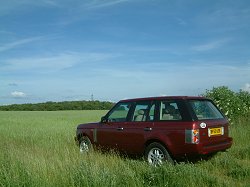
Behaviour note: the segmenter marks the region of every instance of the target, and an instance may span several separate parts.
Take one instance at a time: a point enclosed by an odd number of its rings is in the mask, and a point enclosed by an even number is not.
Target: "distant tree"
[[[72,101],[54,102],[50,101],[45,103],[29,104],[15,104],[4,106],[0,106],[0,110],[7,111],[48,111],[67,110],[109,110],[114,104],[115,103],[104,101]]]

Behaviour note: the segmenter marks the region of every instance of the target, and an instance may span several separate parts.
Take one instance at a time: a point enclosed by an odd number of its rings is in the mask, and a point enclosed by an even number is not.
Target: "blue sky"
[[[205,1],[201,0],[38,0],[0,0],[0,104],[29,103],[52,101],[79,100],[90,100],[93,93],[95,99],[101,100],[116,101],[126,98],[168,95],[196,95],[204,93],[206,89],[224,85],[235,91],[242,89],[250,92],[250,1],[216,0]]]

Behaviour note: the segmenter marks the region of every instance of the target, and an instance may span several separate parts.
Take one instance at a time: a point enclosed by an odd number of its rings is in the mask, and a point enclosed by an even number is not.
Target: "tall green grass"
[[[96,151],[83,155],[79,154],[78,148],[74,142],[74,137],[77,124],[94,121],[98,121],[107,111],[59,111],[55,112],[0,112],[0,186],[106,186],[217,186],[249,186],[250,182],[250,148],[249,144],[250,136],[250,118],[241,119],[231,126],[231,135],[234,139],[234,146],[226,152],[219,153],[209,160],[200,161],[196,163],[180,163],[174,166],[167,163],[161,167],[151,167],[141,159],[123,158],[114,153],[100,153]]]

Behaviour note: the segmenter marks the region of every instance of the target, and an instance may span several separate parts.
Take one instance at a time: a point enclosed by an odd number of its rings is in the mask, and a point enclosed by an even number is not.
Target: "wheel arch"
[[[88,137],[88,138],[91,142],[92,144],[92,141],[90,137],[89,137],[87,133],[81,132],[83,133],[79,133],[77,136],[77,139],[80,144],[80,139],[85,136]]]
[[[151,139],[147,140],[145,144],[144,145],[144,155],[146,150],[146,149],[150,144],[155,142],[158,143],[159,143],[164,146],[172,158],[174,158],[172,153],[170,149],[169,150],[169,146],[165,143],[163,142],[165,141],[162,141],[156,138]]]

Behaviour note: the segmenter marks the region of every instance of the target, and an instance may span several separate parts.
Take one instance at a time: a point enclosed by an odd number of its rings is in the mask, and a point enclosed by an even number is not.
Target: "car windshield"
[[[224,118],[222,114],[221,113],[211,101],[207,100],[190,100],[189,102],[196,115],[199,120],[210,119],[219,119]]]

